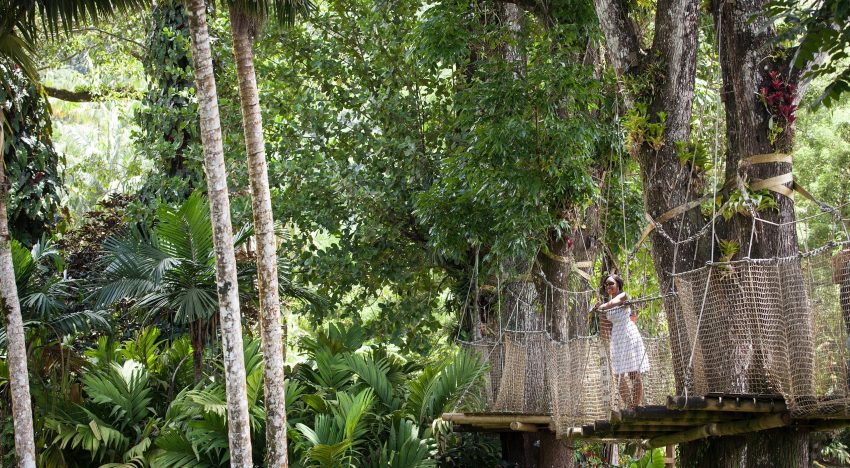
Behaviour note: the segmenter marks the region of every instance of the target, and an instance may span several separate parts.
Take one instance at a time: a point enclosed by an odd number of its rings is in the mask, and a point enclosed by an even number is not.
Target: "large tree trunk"
[[[775,32],[766,18],[758,16],[767,2],[760,0],[747,0],[733,3],[713,1],[713,12],[718,34],[727,130],[726,179],[733,180],[737,177],[740,161],[755,155],[790,151],[793,143],[793,122],[775,121],[774,126],[783,126],[783,133],[771,135],[770,115],[758,96],[760,88],[771,84],[770,72],[775,71],[783,82],[797,84],[799,74],[788,77],[789,59],[775,61]],[[781,428],[736,438],[723,438],[687,444],[682,448],[682,461],[687,466],[700,466],[710,461],[721,466],[736,466],[743,459],[746,466],[773,466],[792,467],[809,465],[809,435],[807,431]],[[736,240],[741,247],[738,256],[757,258],[788,257],[798,254],[793,198],[770,192],[779,208],[760,211],[757,216],[779,225],[755,222],[750,217],[738,215],[729,225],[722,226],[720,234],[724,239]],[[782,294],[786,310],[788,346],[793,365],[790,390],[793,395],[814,395],[812,332],[805,288],[790,289],[786,283]],[[791,173],[791,161],[746,166],[742,171],[749,183]],[[796,280],[803,285],[802,270],[797,262],[782,271],[783,282]],[[748,337],[756,354],[752,371],[759,373],[760,344],[768,341],[758,336],[755,326],[753,336]],[[798,89],[793,97],[794,103],[803,90]]]
[[[688,142],[696,55],[697,2],[690,0],[659,1],[656,17],[655,37],[652,49],[643,58],[638,37],[628,15],[626,3],[618,0],[594,0],[616,70],[627,79],[633,79],[638,88],[628,96],[633,102],[647,104],[649,122],[658,121],[658,112],[665,112],[664,146],[652,149],[644,141],[636,151],[641,167],[646,205],[651,216],[655,218],[698,197],[702,189],[691,175],[692,170],[678,161],[675,142]],[[720,51],[724,78],[728,144],[727,177],[735,176],[741,158],[788,148],[774,148],[770,140],[765,110],[759,107],[758,88],[767,71],[761,67],[772,64],[762,61],[771,56],[768,40],[773,32],[752,20],[764,4],[759,0],[742,3],[715,2],[715,13],[720,31]],[[685,466],[710,465],[715,466],[806,466],[808,458],[807,434],[780,429],[768,433],[690,443],[682,447],[682,461]],[[705,220],[698,210],[691,209],[662,222],[662,230],[655,230],[652,240],[653,259],[663,291],[671,290],[671,272],[686,271],[708,260],[710,252],[691,243],[675,245],[673,241],[689,237],[704,226]],[[759,246],[752,245],[752,257],[792,256],[797,248],[793,224],[779,227],[757,226]],[[680,324],[675,323],[675,314],[669,314],[670,330],[673,343],[674,363],[678,389],[682,391],[690,345],[678,331]],[[790,346],[794,354],[806,354],[806,341],[810,334],[804,314],[791,320],[796,336]],[[790,171],[790,164],[759,164],[749,170],[750,177],[765,179]],[[793,222],[793,203],[789,198],[774,196],[780,208],[775,214],[763,216],[775,222]],[[806,392],[811,369],[805,362],[791,384],[795,391]],[[740,221],[729,226],[726,234],[734,239],[749,241],[749,228]],[[646,90],[639,87],[647,82],[661,84]],[[743,250],[749,252],[751,246],[742,242]]]
[[[540,275],[535,275],[535,283],[547,322],[546,326],[552,338],[559,341],[566,341],[575,337],[589,334],[587,313],[592,303],[590,294],[578,294],[578,292],[589,291],[594,287],[591,281],[581,276],[580,271],[589,274],[599,246],[598,239],[600,229],[597,205],[593,205],[583,212],[583,217],[575,222],[580,225],[564,236],[556,236],[554,230],[549,235],[547,250],[538,254],[537,259],[540,269]]]
[[[281,309],[279,293],[276,244],[264,141],[258,91],[254,69],[252,43],[255,33],[253,20],[236,8],[230,7],[230,17],[239,86],[252,199],[252,207],[257,249],[257,267],[263,354],[264,358],[264,394],[267,417],[266,424],[267,462],[270,466],[288,467],[287,450],[285,394],[284,389],[284,343],[281,322]]]
[[[7,210],[8,183],[3,162],[3,154],[0,154],[0,304],[3,308],[7,338],[7,358],[11,391],[15,448],[19,468],[35,468],[35,447],[25,339],[25,334],[16,284],[11,251],[11,238],[8,225]],[[0,129],[0,153],[4,145],[3,129]],[[0,115],[0,123],[5,120]]]
[[[639,162],[644,188],[644,199],[648,214],[655,219],[675,208],[699,198],[701,188],[696,174],[689,165],[680,163],[676,142],[689,142],[696,67],[698,12],[699,2],[695,0],[660,0],[657,8],[654,43],[648,52],[642,51],[635,27],[629,15],[626,2],[619,0],[593,0],[605,36],[609,56],[617,73],[633,85],[627,92],[626,101],[646,105],[647,121],[658,126],[662,112],[665,117],[663,124],[663,145],[654,148],[644,141],[631,150]],[[699,230],[705,222],[699,210],[691,209],[680,215],[661,221],[661,229],[654,230],[652,236],[652,257],[662,291],[672,291],[672,273],[690,270],[704,260],[704,246],[699,252],[697,243],[690,242],[674,245],[675,240],[688,238]],[[677,388],[680,392],[684,389],[685,362],[690,350],[682,324],[678,324],[673,313],[668,318]],[[671,311],[672,303],[669,298],[664,308]],[[667,239],[661,231],[671,234],[675,239]]]
[[[209,34],[206,19],[206,7],[203,0],[187,0],[196,80],[198,90],[201,136],[204,152],[204,164],[208,187],[216,262],[216,276],[221,323],[223,354],[227,400],[227,411],[231,465],[239,467],[253,466],[247,398],[240,308],[228,189],[226,177],[216,85],[214,78]]]

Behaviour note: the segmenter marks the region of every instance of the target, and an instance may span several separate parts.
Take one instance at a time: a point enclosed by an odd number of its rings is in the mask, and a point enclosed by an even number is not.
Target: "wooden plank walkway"
[[[753,395],[727,394],[710,394],[703,397],[668,396],[666,405],[641,406],[633,409],[610,412],[607,419],[596,420],[592,423],[570,428],[562,436],[567,438],[606,441],[640,440],[647,449],[682,443],[714,436],[726,436],[754,432],[787,426],[793,426],[815,431],[833,430],[850,426],[850,412],[847,407],[816,418],[792,419],[784,401],[780,397]],[[544,414],[496,413],[445,413],[442,419],[455,422],[455,431],[497,432],[520,431],[526,432],[549,431],[555,432],[551,415]]]

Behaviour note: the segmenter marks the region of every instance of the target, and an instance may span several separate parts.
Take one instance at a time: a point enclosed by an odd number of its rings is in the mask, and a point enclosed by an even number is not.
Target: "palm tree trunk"
[[[4,140],[1,128],[0,130],[0,303],[4,311],[7,339],[7,359],[11,391],[15,446],[18,466],[24,468],[35,468],[35,449],[33,424],[28,374],[25,335],[13,268],[6,202],[8,191],[2,148]],[[0,122],[4,121],[0,116]]]
[[[269,466],[288,467],[284,378],[284,344],[281,321],[281,308],[279,294],[276,245],[260,106],[254,66],[252,45],[255,25],[252,18],[234,7],[230,7],[230,16],[233,44],[240,95],[242,117],[248,161],[248,169],[252,199],[252,207],[257,249],[256,254],[263,354],[264,358],[264,384],[265,406],[267,415],[266,426],[267,462]]]
[[[236,267],[228,190],[226,177],[216,85],[214,77],[209,34],[205,16],[206,10],[204,0],[186,0],[190,23],[190,30],[199,104],[201,138],[204,151],[204,164],[208,187],[216,262],[216,271],[227,398],[229,441],[231,467],[249,467],[253,465],[249,423],[240,310]]]

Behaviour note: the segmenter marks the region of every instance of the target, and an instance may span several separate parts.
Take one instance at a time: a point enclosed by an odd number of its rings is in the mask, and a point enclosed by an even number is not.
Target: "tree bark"
[[[190,29],[196,80],[198,90],[201,136],[204,152],[204,167],[207,178],[216,262],[216,277],[218,294],[227,398],[229,442],[231,466],[248,467],[253,466],[248,409],[240,308],[228,189],[227,184],[216,86],[214,77],[209,34],[206,19],[206,6],[203,0],[186,0],[190,23]]]
[[[627,3],[621,0],[593,0],[601,23],[611,61],[620,76],[633,83],[625,98],[629,102],[645,104],[647,111],[646,119],[655,125],[662,124],[661,115],[665,116],[663,123],[663,145],[654,149],[644,142],[636,151],[644,187],[644,201],[649,215],[654,219],[674,208],[699,198],[699,184],[696,174],[689,165],[680,163],[676,142],[690,142],[690,125],[694,95],[699,2],[695,0],[660,0],[657,7],[654,44],[647,54],[642,51],[633,24],[628,16]],[[651,236],[653,261],[662,291],[672,291],[672,273],[690,270],[705,259],[705,255],[693,241],[676,246],[656,229]],[[690,350],[683,324],[677,322],[674,314],[668,314],[668,321],[677,389],[680,393],[684,388],[685,362]],[[705,221],[698,209],[693,209],[660,224],[664,232],[685,239],[700,230]],[[666,299],[664,308],[671,311],[674,304],[671,299]]]
[[[787,83],[797,84],[799,75],[789,76],[790,62],[786,59],[776,61],[775,32],[767,19],[759,15],[767,2],[760,0],[744,0],[733,4],[714,0],[713,13],[718,35],[727,131],[726,179],[734,180],[738,175],[740,161],[753,155],[777,152],[790,152],[793,144],[793,122],[773,122],[784,127],[783,134],[771,135],[770,114],[759,98],[760,87],[770,84],[770,72],[775,71]],[[721,466],[775,466],[792,467],[809,465],[809,432],[802,430],[780,428],[769,431],[733,438],[720,438],[686,444],[682,447],[682,461],[685,466],[698,466],[710,461]],[[779,208],[759,211],[758,216],[777,225],[753,221],[751,217],[737,215],[731,223],[722,226],[718,234],[724,239],[736,240],[740,248],[738,257],[766,258],[795,256],[798,252],[793,198],[770,192]],[[786,310],[786,333],[790,355],[789,368],[793,369],[790,392],[794,395],[813,395],[814,351],[812,347],[812,330],[805,288],[790,289],[784,284],[782,297]],[[792,172],[791,162],[749,165],[743,171],[746,180],[765,179]],[[802,270],[799,263],[791,263],[780,272],[784,281],[796,281],[803,285]],[[762,354],[759,347],[763,340],[754,331],[747,344],[756,351],[756,360]],[[751,366],[753,384],[764,377],[757,362]]]
[[[584,225],[575,227],[568,235],[557,237],[554,230],[549,234],[548,251],[539,253],[537,258],[542,278],[535,278],[535,282],[547,321],[546,325],[551,337],[556,340],[562,341],[588,334],[587,312],[592,304],[589,296],[576,295],[575,291],[585,291],[593,289],[593,285],[573,270],[589,271],[588,265],[595,260],[598,247],[597,241],[600,230],[598,208],[595,204],[586,209],[578,223]]]
[[[252,45],[255,31],[252,18],[231,5],[230,12],[231,26],[239,87],[252,200],[252,209],[257,246],[256,255],[264,368],[264,387],[265,407],[267,415],[266,426],[267,462],[269,466],[288,467],[287,450],[285,394],[284,387],[284,358],[285,352],[282,328],[277,265],[277,252],[261,114],[254,65]]]
[[[7,337],[7,360],[9,368],[15,447],[18,466],[24,468],[35,468],[35,449],[33,423],[28,373],[25,334],[16,284],[11,249],[11,243],[7,215],[8,182],[6,178],[5,165],[0,153],[0,304],[3,308]],[[2,151],[4,140],[2,132],[0,129],[0,151]]]
[[[90,90],[70,90],[52,87],[44,85],[42,87],[48,95],[50,97],[68,102],[93,102],[105,97],[103,93],[98,94],[94,93]],[[111,90],[112,93],[116,93],[124,95],[134,95],[138,93],[137,90],[127,87],[122,87]]]
[[[190,340],[192,345],[193,367],[193,376],[195,385],[200,383],[203,378],[205,340],[207,332],[206,322],[202,320],[198,320],[189,323]]]

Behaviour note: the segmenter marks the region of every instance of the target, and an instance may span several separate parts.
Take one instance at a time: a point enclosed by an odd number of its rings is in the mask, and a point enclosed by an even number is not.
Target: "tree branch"
[[[87,27],[73,30],[73,32],[97,32],[134,45],[144,50],[145,49],[145,45],[133,39],[126,37],[95,27]]]
[[[594,6],[606,40],[607,48],[617,74],[621,76],[629,73],[640,65],[641,50],[640,44],[635,26],[629,16],[628,9],[624,0],[594,0]]]
[[[105,96],[102,94],[98,94],[94,93],[90,90],[69,90],[51,87],[49,86],[43,86],[43,88],[50,98],[51,97],[69,102],[91,102],[100,100]],[[111,90],[115,93],[127,95],[134,94],[138,91],[131,88],[122,87]]]
[[[97,32],[130,44],[139,49],[128,52],[130,55],[140,61],[144,60],[144,52],[146,49],[145,45],[133,39],[126,37],[95,27],[88,27],[75,29],[72,32]]]

